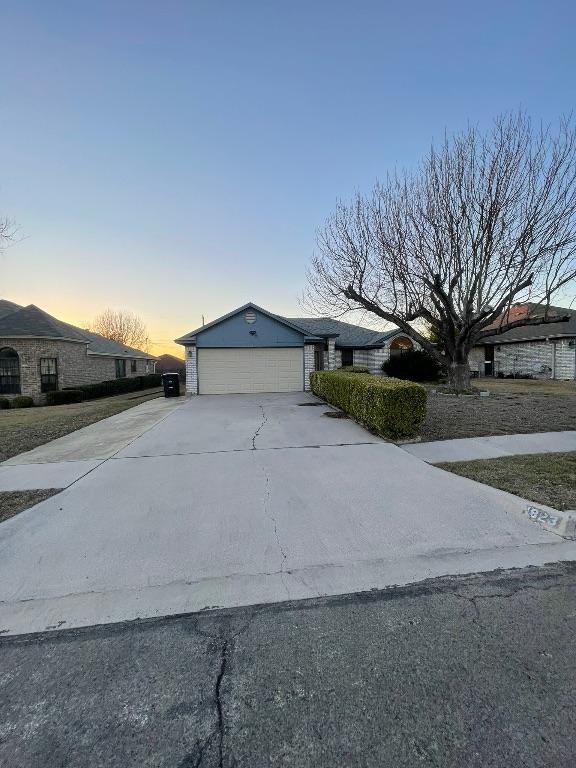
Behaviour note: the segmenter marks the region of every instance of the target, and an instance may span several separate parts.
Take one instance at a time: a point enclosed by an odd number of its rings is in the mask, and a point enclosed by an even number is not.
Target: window
[[[116,378],[122,378],[126,377],[126,359],[115,359],[115,368]]]
[[[137,371],[137,365],[136,360],[131,360],[131,373],[136,373]]]
[[[342,359],[341,363],[342,367],[349,366],[353,365],[353,349],[342,349]]]
[[[40,365],[41,393],[56,391],[58,389],[57,358],[40,358]]]
[[[395,338],[390,345],[390,357],[400,356],[406,352],[412,350],[413,346],[412,342],[409,338],[400,336]]]
[[[11,348],[2,348],[0,351],[0,394],[21,394],[20,381],[20,372],[19,357],[16,351]]]

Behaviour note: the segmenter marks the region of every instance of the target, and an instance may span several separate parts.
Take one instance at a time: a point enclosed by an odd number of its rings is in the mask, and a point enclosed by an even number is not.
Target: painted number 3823
[[[557,525],[559,521],[559,517],[552,515],[545,511],[533,506],[529,506],[525,508],[525,512],[530,519],[536,522],[540,522],[547,523],[553,527]]]

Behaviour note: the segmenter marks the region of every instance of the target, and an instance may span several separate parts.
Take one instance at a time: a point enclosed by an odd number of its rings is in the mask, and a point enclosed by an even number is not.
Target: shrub
[[[392,357],[382,365],[383,371],[389,376],[404,380],[417,381],[437,381],[440,377],[441,373],[441,369],[438,363],[424,351],[416,350],[408,350],[400,355]]]
[[[311,388],[315,394],[346,412],[358,421],[382,436],[395,438],[410,436],[416,433],[426,414],[426,390],[420,385],[402,380],[373,376],[363,373],[351,373],[341,370],[335,371],[313,371],[310,376]]]
[[[47,405],[57,405],[82,402],[84,398],[83,392],[76,389],[65,389],[65,390],[49,392],[46,396],[46,401]]]
[[[0,397],[0,410],[10,408],[10,401],[8,398],[4,397]]]
[[[345,372],[352,373],[369,373],[369,369],[367,367],[359,366],[343,366],[340,370]]]
[[[105,381],[93,384],[80,385],[73,388],[74,390],[83,392],[83,400],[88,400],[120,394],[150,388],[161,386],[161,374],[154,373],[140,376],[122,378]]]
[[[32,397],[26,396],[18,396],[13,398],[11,402],[11,408],[25,408],[32,407],[34,404]]]

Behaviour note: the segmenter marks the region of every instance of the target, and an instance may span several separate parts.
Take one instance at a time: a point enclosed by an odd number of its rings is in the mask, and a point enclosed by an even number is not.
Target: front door
[[[484,345],[485,356],[484,371],[485,376],[494,376],[494,345]]]

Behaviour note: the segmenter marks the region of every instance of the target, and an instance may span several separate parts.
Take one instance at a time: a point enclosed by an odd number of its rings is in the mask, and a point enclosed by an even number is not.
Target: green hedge
[[[354,373],[369,373],[369,368],[362,366],[357,366],[351,365],[353,366],[344,366],[339,370],[343,372]]]
[[[33,407],[34,403],[32,397],[26,396],[17,396],[12,399],[11,404],[11,408],[24,408]]]
[[[84,398],[84,395],[82,391],[75,389],[64,389],[64,390],[49,392],[46,396],[46,405],[57,405],[82,402]]]
[[[393,438],[407,437],[416,434],[425,417],[427,396],[426,390],[421,386],[412,382],[360,373],[352,373],[341,371],[315,371],[310,374],[311,389],[314,393],[328,402],[338,407],[381,436]]]
[[[4,397],[0,397],[0,410],[5,409],[9,409],[10,407],[10,401],[8,398]]]
[[[161,386],[161,374],[154,373],[140,376],[136,376],[128,378],[120,378],[93,384],[75,386],[73,389],[82,392],[84,400],[89,400],[104,397]]]

